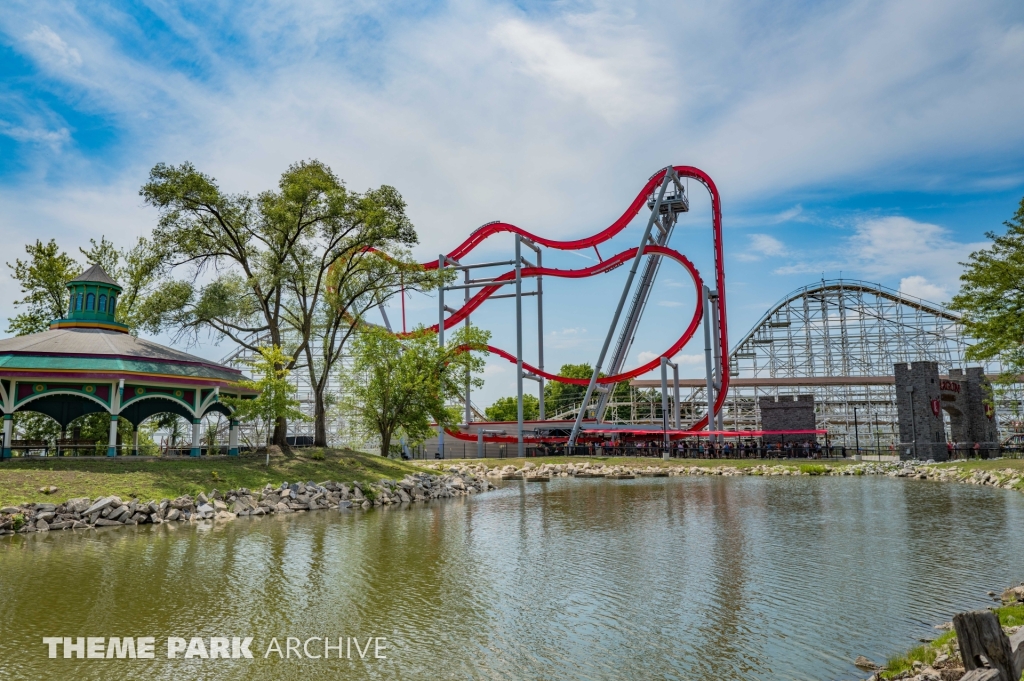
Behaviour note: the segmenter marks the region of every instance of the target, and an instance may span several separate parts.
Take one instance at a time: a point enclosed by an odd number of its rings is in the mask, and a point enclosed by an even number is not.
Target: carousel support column
[[[232,418],[229,422],[229,456],[239,456],[238,441],[238,429],[239,421]]]
[[[115,414],[111,414],[108,446],[107,453],[107,457],[113,457],[117,455],[117,443],[118,421],[119,416]]]
[[[13,424],[13,414],[5,413],[3,419],[3,439],[2,452],[0,452],[0,458],[4,459],[12,457],[11,445]]]
[[[201,453],[201,436],[200,432],[201,428],[201,418],[193,418],[192,435],[192,442],[190,456],[195,457],[199,457]]]

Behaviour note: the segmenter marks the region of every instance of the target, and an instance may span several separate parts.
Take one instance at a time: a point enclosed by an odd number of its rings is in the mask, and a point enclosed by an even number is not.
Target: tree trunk
[[[381,456],[385,458],[389,457],[390,443],[392,434],[391,432],[381,433]]]
[[[273,438],[273,444],[282,447],[282,448],[287,446],[287,420],[283,417],[278,417],[275,423]]]
[[[326,420],[326,409],[324,403],[322,390],[314,389],[314,446],[319,447],[327,447]]]

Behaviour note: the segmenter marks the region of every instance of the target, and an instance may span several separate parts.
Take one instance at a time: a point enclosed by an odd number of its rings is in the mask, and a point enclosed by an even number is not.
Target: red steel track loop
[[[627,227],[645,204],[648,197],[664,180],[667,167],[652,176],[620,217],[601,232],[583,239],[560,241],[538,236],[509,223],[495,222],[479,228],[447,255],[451,260],[460,260],[493,235],[504,233],[518,234],[542,246],[567,251],[593,248],[611,239]],[[715,285],[720,323],[720,346],[723,359],[721,389],[715,401],[715,413],[719,411],[727,396],[730,376],[728,362],[728,342],[720,194],[711,177],[701,170],[691,166],[673,166],[679,177],[693,178],[706,187],[712,202]],[[689,260],[675,250],[656,246],[646,246],[644,254],[659,254],[670,258],[683,265],[693,277],[698,295],[695,313],[686,331],[662,356],[672,357],[692,338],[702,318],[703,307],[700,303],[702,280]],[[542,275],[571,278],[588,277],[614,269],[636,255],[637,249],[633,248],[613,256],[594,266],[577,270],[564,270],[552,268],[522,268],[522,277]],[[451,328],[467,316],[500,288],[501,283],[482,289],[445,321],[445,328]],[[660,364],[660,357],[631,371],[600,378],[599,383],[614,383],[630,379],[654,369]],[[543,372],[524,362],[524,368],[547,379],[570,384],[587,385],[589,380],[567,378]],[[488,345],[488,350],[512,362],[516,362],[515,355]],[[707,414],[691,427],[690,431],[701,430],[709,425]],[[498,281],[514,281],[514,270],[494,278]],[[438,261],[433,261],[421,265],[427,270],[439,268]],[[448,431],[455,438],[472,440],[476,437]],[[439,326],[433,325],[431,329],[436,331]],[[503,442],[505,438],[492,438]]]

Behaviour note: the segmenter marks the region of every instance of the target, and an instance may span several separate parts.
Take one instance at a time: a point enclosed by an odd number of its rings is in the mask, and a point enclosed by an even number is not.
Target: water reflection
[[[611,482],[599,480],[512,484],[493,494],[427,505],[362,512],[304,514],[239,521],[214,527],[164,526],[88,533],[83,537],[61,532],[0,540],[0,677],[105,679],[124,676],[164,679],[247,678],[462,679],[694,679],[859,678],[850,661],[860,653],[878,660],[926,635],[957,610],[982,605],[979,596],[1024,577],[1024,494],[977,487],[874,478],[669,478]],[[254,636],[253,652],[261,659],[270,637],[387,637],[388,660],[166,660],[162,641],[168,636],[248,636]],[[158,636],[157,660],[47,660],[41,636],[126,636]],[[976,553],[978,536],[985,537],[986,559]]]

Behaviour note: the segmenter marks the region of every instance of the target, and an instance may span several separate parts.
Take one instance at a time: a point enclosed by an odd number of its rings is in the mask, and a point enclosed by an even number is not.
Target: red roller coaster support
[[[503,233],[519,234],[537,244],[558,250],[569,251],[593,248],[611,239],[625,229],[644,205],[648,197],[665,180],[666,168],[652,176],[620,217],[605,229],[592,236],[581,239],[562,241],[541,237],[506,222],[494,222],[478,228],[467,239],[448,254],[448,259],[460,260],[492,236]],[[711,177],[701,170],[691,166],[673,166],[680,178],[693,178],[705,186],[711,196],[713,244],[718,317],[720,321],[719,346],[722,358],[728,358],[728,342],[721,206],[720,195]],[[656,254],[668,257],[683,265],[693,277],[698,292],[694,315],[685,332],[659,357],[633,370],[599,378],[598,382],[604,384],[621,382],[651,371],[659,365],[661,356],[672,357],[691,339],[702,318],[702,307],[700,302],[701,278],[689,260],[676,250],[648,245],[643,254]],[[637,249],[633,248],[606,259],[594,266],[577,270],[564,270],[553,268],[522,268],[522,277],[541,275],[571,278],[587,277],[609,271],[635,257]],[[444,321],[445,328],[450,328],[474,311],[503,284],[496,284],[482,289]],[[730,379],[728,360],[721,365],[721,387],[715,399],[714,412],[718,412],[726,400]],[[523,367],[549,380],[579,385],[588,385],[588,379],[572,379],[544,372],[524,362]],[[688,429],[691,433],[709,427],[708,414]],[[488,345],[488,350],[512,362],[516,361],[515,355]],[[494,280],[514,284],[515,271],[508,271]],[[426,270],[439,268],[438,260],[422,264]]]

